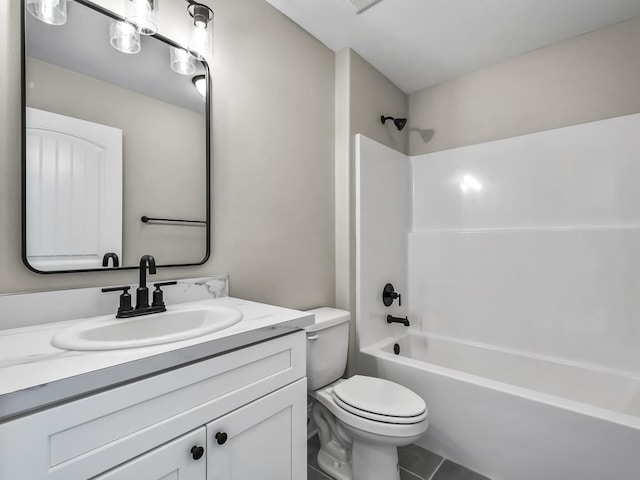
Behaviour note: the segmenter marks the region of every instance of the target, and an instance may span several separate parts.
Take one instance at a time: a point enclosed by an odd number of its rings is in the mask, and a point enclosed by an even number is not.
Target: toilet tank
[[[308,390],[316,390],[342,377],[346,368],[348,347],[350,312],[333,308],[324,307],[308,311],[315,314],[315,324],[306,328],[307,344],[306,354],[307,358],[307,384]]]

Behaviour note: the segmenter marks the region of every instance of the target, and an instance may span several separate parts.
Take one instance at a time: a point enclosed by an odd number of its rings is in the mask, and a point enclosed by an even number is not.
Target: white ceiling
[[[640,0],[382,0],[358,15],[350,0],[266,0],[333,50],[338,51],[346,47],[351,47],[407,94],[523,53],[640,15]]]

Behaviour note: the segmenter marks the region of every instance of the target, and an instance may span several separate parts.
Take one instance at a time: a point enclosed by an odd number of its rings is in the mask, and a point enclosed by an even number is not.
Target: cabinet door
[[[306,480],[306,379],[301,379],[212,422],[207,425],[207,480]]]
[[[94,478],[96,480],[205,480],[206,470],[206,459],[204,451],[206,441],[205,428],[202,427],[192,432],[184,435],[105,473]]]

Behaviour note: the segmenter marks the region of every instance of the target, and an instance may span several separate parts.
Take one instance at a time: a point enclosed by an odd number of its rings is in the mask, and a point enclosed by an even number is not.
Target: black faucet
[[[139,269],[139,286],[136,291],[136,305],[135,309],[138,310],[149,309],[149,291],[146,285],[146,272],[148,267],[149,274],[156,274],[156,266],[154,257],[150,255],[143,255],[140,260]]]
[[[148,268],[150,274],[156,274],[156,266],[154,257],[150,255],[143,255],[140,260],[139,272],[140,284],[136,291],[136,306],[132,309],[131,302],[131,297],[128,292],[130,287],[126,286],[103,288],[102,292],[122,291],[120,298],[120,304],[115,318],[127,318],[167,311],[163,298],[162,286],[175,285],[176,281],[163,282],[154,284],[155,288],[153,295],[153,302],[151,306],[149,304],[149,290],[146,285],[146,273]]]
[[[109,261],[110,258],[113,262],[113,268],[115,268],[119,267],[119,258],[117,254],[113,252],[109,252],[104,254],[102,261],[102,266],[104,267],[108,267]]]

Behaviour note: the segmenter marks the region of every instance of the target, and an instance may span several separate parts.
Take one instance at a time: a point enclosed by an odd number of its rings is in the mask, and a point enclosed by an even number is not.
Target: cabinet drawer
[[[180,368],[11,421],[0,425],[0,478],[68,480],[85,480],[105,471],[270,392],[305,376],[305,339],[303,331],[291,334]]]

